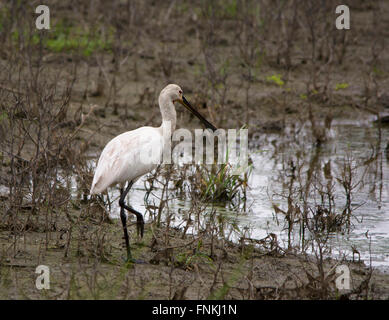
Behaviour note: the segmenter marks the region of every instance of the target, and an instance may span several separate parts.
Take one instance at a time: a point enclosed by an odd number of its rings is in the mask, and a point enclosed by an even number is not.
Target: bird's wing
[[[162,147],[162,136],[158,128],[148,127],[144,127],[124,133],[114,138],[107,144],[102,152],[98,162],[91,188],[91,194],[100,193],[110,186],[119,183],[123,183],[127,181],[134,180],[154,169],[161,161]]]

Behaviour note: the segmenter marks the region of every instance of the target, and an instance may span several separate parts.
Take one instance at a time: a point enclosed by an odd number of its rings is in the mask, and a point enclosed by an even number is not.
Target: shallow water
[[[331,162],[331,167],[333,179],[340,177],[345,159],[352,159],[352,164],[356,166],[354,181],[359,182],[352,193],[351,205],[353,212],[352,227],[349,234],[332,233],[330,241],[333,256],[339,256],[344,253],[348,258],[352,259],[351,246],[358,250],[362,259],[368,264],[371,258],[372,265],[384,270],[389,269],[389,162],[385,154],[385,147],[389,140],[389,127],[381,128],[381,138],[378,129],[370,119],[362,121],[334,121],[328,134],[329,140],[323,144],[315,162],[317,167],[323,167],[325,163]],[[262,134],[255,135],[255,141],[251,141],[250,155],[253,161],[253,170],[249,180],[249,189],[247,195],[247,205],[248,209],[245,214],[237,215],[235,211],[220,207],[216,208],[219,213],[236,220],[240,226],[250,230],[249,237],[257,239],[265,238],[269,233],[275,233],[283,246],[287,247],[287,234],[282,216],[277,215],[277,220],[272,205],[272,201],[281,208],[286,209],[286,202],[285,198],[275,195],[285,193],[284,183],[287,179],[287,171],[285,166],[291,158],[296,160],[295,156],[298,152],[303,153],[299,159],[304,163],[303,172],[307,172],[310,159],[315,151],[311,138],[311,130],[309,125],[304,124],[298,129],[289,127],[289,133],[285,135],[275,134]],[[145,212],[144,196],[145,192],[144,179],[140,179],[134,186],[129,196],[129,200],[134,208],[141,212]],[[340,183],[335,185],[334,199],[338,212],[343,209],[345,202],[345,194]],[[172,210],[186,209],[191,206],[191,202],[184,199],[175,199],[169,205]],[[113,217],[118,217],[119,209],[116,201],[112,204],[111,213]],[[118,192],[114,190],[110,192],[111,200],[118,197]],[[298,235],[293,234],[294,239],[293,244],[298,244]],[[182,221],[178,214],[175,225]],[[293,134],[293,129],[295,133],[295,139],[289,139]],[[376,157],[370,160],[373,153]]]
[[[385,147],[389,140],[389,131],[387,127],[381,129],[381,143],[378,145],[379,139],[378,129],[369,122],[339,121],[334,123],[330,134],[331,138],[323,147],[318,160],[320,166],[331,161],[334,177],[339,176],[344,158],[351,157],[356,165],[361,165],[355,171],[355,182],[361,181],[352,194],[351,204],[355,218],[352,220],[353,226],[350,233],[345,235],[333,232],[330,242],[333,248],[333,254],[346,253],[348,257],[352,259],[351,246],[355,247],[359,252],[362,260],[368,263],[370,258],[373,266],[382,266],[389,267],[389,162],[385,154]],[[250,198],[254,200],[251,215],[249,219],[254,228],[253,237],[262,237],[266,235],[267,230],[274,232],[286,242],[286,232],[280,232],[280,228],[274,222],[274,215],[268,195],[283,188],[273,178],[279,176],[280,164],[276,161],[287,153],[293,152],[293,145],[277,154],[276,159],[272,158],[274,151],[266,151],[254,156],[254,173],[250,181]],[[335,202],[340,210],[344,207],[345,200],[344,190],[337,184],[335,190]],[[369,159],[372,153],[372,144],[377,152],[378,156],[375,160],[364,166],[365,159]],[[279,206],[286,208],[285,204]]]

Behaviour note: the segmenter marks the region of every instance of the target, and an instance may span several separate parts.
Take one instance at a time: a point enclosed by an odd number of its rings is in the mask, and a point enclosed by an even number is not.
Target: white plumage
[[[99,159],[92,184],[90,194],[97,194],[103,192],[109,187],[119,184],[124,187],[125,182],[130,181],[134,182],[142,176],[156,168],[161,161],[163,139],[162,128],[142,127],[135,130],[123,133],[111,140],[104,148]],[[152,149],[154,157],[147,162],[145,153],[150,151]]]
[[[127,250],[127,260],[132,260],[126,223],[125,209],[137,216],[137,223],[138,231],[143,237],[144,222],[142,214],[133,209],[131,206],[125,204],[125,198],[134,182],[142,176],[156,168],[161,161],[164,148],[170,147],[170,143],[166,143],[175,129],[176,123],[176,114],[174,102],[179,102],[200,119],[204,123],[206,127],[216,131],[216,128],[206,120],[188,102],[182,94],[181,88],[177,85],[173,84],[169,84],[161,92],[159,96],[159,102],[162,118],[162,123],[160,127],[142,127],[135,130],[123,133],[114,138],[106,145],[101,154],[96,169],[91,187],[90,194],[92,195],[104,192],[109,187],[119,184],[121,193],[119,204],[121,209],[120,213]],[[124,189],[125,182],[128,182],[128,186]]]

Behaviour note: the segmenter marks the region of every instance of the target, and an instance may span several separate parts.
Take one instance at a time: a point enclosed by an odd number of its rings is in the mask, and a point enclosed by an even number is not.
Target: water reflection
[[[286,175],[290,174],[286,168],[288,161],[301,159],[303,163],[301,170],[307,178],[313,166],[323,168],[323,176],[326,176],[326,168],[331,171],[334,182],[334,203],[341,211],[347,202],[347,197],[343,184],[337,179],[342,180],[342,171],[345,161],[350,161],[353,172],[351,184],[353,188],[349,204],[353,215],[351,233],[332,233],[330,243],[333,247],[335,252],[340,250],[351,254],[351,246],[356,247],[365,261],[370,261],[369,247],[371,250],[372,264],[376,266],[389,266],[389,167],[388,162],[384,155],[384,147],[389,138],[389,130],[384,128],[379,130],[368,122],[364,123],[348,121],[337,121],[331,127],[331,139],[321,147],[319,152],[309,140],[309,128],[303,128],[295,139],[284,141],[278,137],[264,137],[258,144],[263,146],[263,152],[253,154],[254,171],[250,181],[251,190],[248,197],[254,201],[250,218],[255,221],[253,236],[263,237],[270,224],[272,231],[277,233],[286,245],[288,240],[285,231],[281,232],[279,227],[272,223],[272,206],[268,195],[285,194],[285,187]],[[273,202],[278,200],[281,208],[287,209],[286,199],[273,198]]]

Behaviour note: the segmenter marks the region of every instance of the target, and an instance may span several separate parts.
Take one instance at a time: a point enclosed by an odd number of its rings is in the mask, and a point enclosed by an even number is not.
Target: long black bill
[[[210,129],[216,132],[217,128],[209,122],[195,109],[194,109],[186,99],[183,95],[182,100],[182,104],[193,114],[202,121],[205,126]]]

